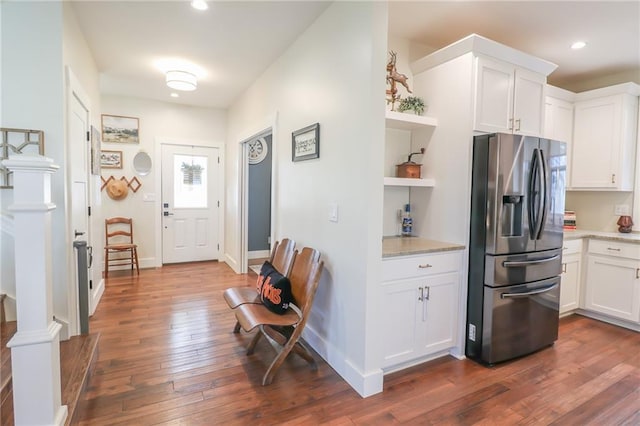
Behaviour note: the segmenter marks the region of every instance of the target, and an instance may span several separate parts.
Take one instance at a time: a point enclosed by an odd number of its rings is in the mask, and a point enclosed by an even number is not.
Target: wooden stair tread
[[[99,333],[75,336],[66,341],[60,342],[61,378],[61,403],[68,406],[68,416],[66,421],[67,425],[71,424],[80,395],[86,385],[89,376],[97,356],[97,347],[99,339]],[[0,425],[13,424],[13,403],[11,361],[11,350],[5,346],[17,330],[17,324],[15,320],[0,325],[1,336],[0,341]]]

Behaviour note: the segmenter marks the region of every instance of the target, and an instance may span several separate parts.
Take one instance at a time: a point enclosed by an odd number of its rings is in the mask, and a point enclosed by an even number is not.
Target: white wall
[[[45,136],[45,154],[62,168],[52,176],[52,201],[57,207],[52,214],[54,314],[64,316],[67,308],[66,285],[68,280],[67,261],[67,250],[71,243],[66,239],[67,229],[65,214],[66,196],[65,192],[64,105],[64,86],[62,52],[63,16],[61,3],[2,2],[2,33],[0,38],[2,45],[2,87],[1,108],[3,113],[1,127],[44,130]],[[5,271],[15,265],[5,263],[5,253],[2,253],[2,287],[10,297],[15,296],[15,283]],[[12,190],[0,190],[3,214],[12,202]],[[13,244],[2,244],[3,251]],[[4,219],[12,220],[10,216]]]
[[[382,391],[381,358],[375,332],[383,314],[377,310],[377,297],[381,264],[382,208],[384,137],[384,106],[387,9],[384,3],[337,3],[333,4],[309,28],[247,91],[229,110],[226,179],[227,184],[226,237],[226,255],[232,262],[240,257],[238,196],[239,142],[269,125],[277,114],[273,138],[275,178],[275,238],[293,238],[299,247],[310,246],[321,250],[325,268],[308,326],[307,340],[361,395]],[[295,163],[291,161],[291,132],[316,122],[320,122],[320,159]],[[337,223],[327,221],[329,203],[338,203],[339,219]]]
[[[156,150],[160,150],[156,138],[202,142],[210,146],[214,144],[224,144],[226,136],[226,110],[185,106],[171,102],[162,102],[109,95],[102,95],[102,113],[107,114],[135,117],[139,118],[140,135],[140,144],[132,144],[103,143],[101,149],[123,151],[123,169],[102,169],[102,175],[105,179],[112,175],[119,180],[123,175],[130,181],[135,175],[143,186],[135,193],[130,190],[128,195],[124,200],[115,201],[109,198],[105,189],[101,194],[102,201],[101,232],[104,232],[104,218],[116,216],[133,217],[135,239],[138,246],[138,254],[141,267],[155,267],[161,264],[160,254],[156,252],[156,245],[161,239],[156,230],[161,214],[154,201],[143,202],[143,194],[152,194],[156,200],[160,200],[160,182],[156,181]],[[145,176],[138,176],[133,168],[133,158],[140,150],[148,152],[153,161],[151,173]]]

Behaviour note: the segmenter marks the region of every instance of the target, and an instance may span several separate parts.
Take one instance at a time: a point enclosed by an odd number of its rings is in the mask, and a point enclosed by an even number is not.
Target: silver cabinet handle
[[[566,263],[562,263],[562,273],[566,273],[567,271],[567,265]]]
[[[612,251],[620,252],[622,250],[619,248],[615,248],[607,247],[607,250]]]
[[[520,129],[521,125],[521,120],[519,119],[517,119],[515,120],[516,124],[516,129],[514,130],[518,131],[522,130]]]
[[[425,300],[430,300],[430,288],[429,286],[425,286],[426,292]]]
[[[639,279],[640,277],[640,268],[637,268],[636,271],[636,279]]]
[[[428,264],[420,264],[418,267],[421,269],[427,269],[432,267],[432,265],[427,263]]]
[[[419,288],[420,291],[420,295],[418,296],[418,300],[421,301],[425,300],[424,299],[424,288],[422,287]]]
[[[511,130],[513,130],[513,118],[510,118],[509,121],[509,125],[508,129]]]
[[[612,174],[612,176],[611,183],[614,184],[615,184],[615,174]]]

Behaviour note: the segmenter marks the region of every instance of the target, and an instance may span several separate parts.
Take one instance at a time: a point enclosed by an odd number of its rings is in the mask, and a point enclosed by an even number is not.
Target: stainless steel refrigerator
[[[466,343],[466,356],[482,363],[493,364],[525,355],[553,344],[558,335],[559,297],[563,233],[566,162],[566,145],[562,142],[534,137],[499,133],[473,137],[473,157]]]

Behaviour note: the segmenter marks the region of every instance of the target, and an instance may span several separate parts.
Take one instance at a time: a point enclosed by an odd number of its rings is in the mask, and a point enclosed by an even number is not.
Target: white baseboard
[[[234,259],[230,254],[226,253],[224,255],[224,262],[228,264],[232,269],[235,273],[240,274],[241,270],[239,262]]]
[[[54,316],[54,320],[62,326],[59,334],[60,338],[61,341],[68,340],[70,337],[70,329],[68,320]]]
[[[16,301],[15,296],[10,294],[6,294],[6,297],[3,302],[4,304],[5,315],[6,321],[16,321],[17,317],[16,308]]]
[[[582,309],[578,309],[574,313],[584,316],[614,325],[625,328],[640,332],[640,324],[635,323],[628,321],[612,317],[602,314],[595,312]]]
[[[249,251],[248,254],[248,258],[249,260],[253,259],[268,258],[270,257],[270,251],[268,250],[261,250],[257,251]]]
[[[100,301],[105,289],[104,279],[101,279],[98,284],[91,292],[89,312],[90,317],[94,314],[97,307]]]
[[[312,328],[307,324],[303,332],[303,336],[306,342],[337,372],[350,386],[364,398],[382,392],[383,388],[383,373],[382,369],[375,369],[368,372],[363,372],[349,361],[345,355],[332,344],[323,338]]]

